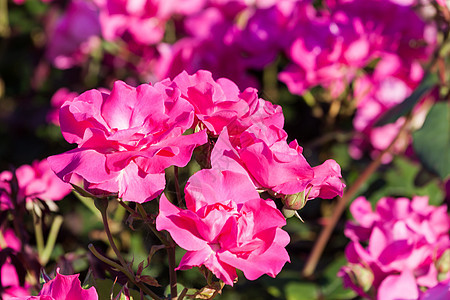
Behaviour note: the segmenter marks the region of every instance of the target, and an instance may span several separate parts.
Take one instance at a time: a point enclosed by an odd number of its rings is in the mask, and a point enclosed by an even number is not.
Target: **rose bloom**
[[[229,137],[227,131],[223,130],[216,143],[211,155],[211,163],[214,168],[221,169],[229,169],[247,175],[258,189],[266,190],[277,196],[290,195],[302,193],[301,201],[318,197],[325,198],[332,198],[338,195],[342,195],[345,184],[342,184],[340,166],[333,160],[328,160],[319,166],[312,168],[302,154],[302,149],[295,140],[287,144],[287,133],[283,130],[274,126],[268,126],[264,123],[256,123],[240,135],[239,140],[232,142]]]
[[[349,209],[356,221],[347,223],[345,233],[351,240],[346,249],[346,254],[349,264],[340,270],[339,276],[343,277],[344,285],[353,289],[362,296],[381,300],[398,299],[418,299],[420,295],[420,290],[437,286],[439,282],[450,278],[450,270],[447,262],[450,255],[450,238],[448,234],[450,227],[450,218],[447,213],[447,207],[443,205],[438,207],[428,205],[428,198],[416,196],[411,201],[406,198],[381,198],[373,212],[370,203],[363,197],[356,198]],[[367,247],[362,246],[368,242]]]
[[[67,142],[79,144],[77,148],[62,154],[49,157],[48,161],[55,172],[63,181],[74,183],[75,174],[83,178],[87,190],[99,196],[117,193],[125,201],[144,202],[152,199],[159,195],[165,186],[164,169],[173,165],[183,167],[189,162],[193,149],[207,141],[207,134],[203,131],[187,135],[182,134],[192,126],[194,118],[193,107],[189,102],[181,98],[179,90],[158,84],[154,86],[144,84],[135,88],[117,80],[110,94],[96,90],[87,91],[71,101],[65,102],[61,108],[60,119],[62,133]]]
[[[71,189],[70,185],[61,181],[50,168],[49,163],[45,159],[41,161],[35,161],[30,165],[23,165],[15,170],[15,175],[17,179],[18,186],[17,201],[20,203],[24,201],[31,201],[34,199],[57,201],[63,199],[66,195],[70,193]],[[3,171],[0,175],[0,197],[0,208],[5,209],[12,209],[13,205],[11,201],[11,190],[10,183],[13,177],[12,171]]]
[[[257,122],[264,122],[282,128],[284,123],[284,118],[281,107],[273,104],[258,97],[257,90],[253,88],[248,88],[241,92],[236,84],[232,81],[225,78],[213,79],[211,72],[203,70],[201,70],[190,76],[187,72],[182,72],[171,81],[167,80],[161,81],[165,85],[178,87],[181,91],[181,97],[190,102],[194,106],[197,124],[202,128],[206,128],[211,136],[217,137],[225,126],[232,136],[237,136],[254,123]]]
[[[246,278],[254,280],[264,274],[275,277],[289,259],[288,254],[284,247],[289,243],[289,235],[280,228],[286,224],[284,217],[276,207],[273,201],[261,199],[251,183],[244,175],[230,171],[220,171],[213,169],[204,169],[193,175],[189,180],[185,189],[187,210],[183,210],[175,206],[163,195],[160,200],[160,213],[156,220],[157,230],[167,230],[178,245],[187,250],[177,269],[183,270],[202,265],[211,270],[213,274],[227,284],[232,285],[237,278],[236,269],[242,270]]]
[[[59,273],[59,270],[58,270],[55,278],[45,283],[42,288],[38,296],[23,296],[10,299],[13,300],[97,300],[98,296],[97,292],[93,286],[88,289],[84,289],[81,287],[81,283],[79,279],[79,274],[71,275],[63,275]]]

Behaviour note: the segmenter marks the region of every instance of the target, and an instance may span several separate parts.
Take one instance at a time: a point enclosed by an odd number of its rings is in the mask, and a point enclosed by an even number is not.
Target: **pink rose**
[[[187,210],[183,210],[171,204],[163,194],[160,200],[160,213],[157,217],[156,224],[158,230],[167,230],[179,246],[187,250],[178,267],[181,270],[203,265],[213,272],[216,276],[227,284],[232,285],[237,277],[236,268],[242,270],[248,279],[254,280],[264,274],[275,277],[289,258],[285,248],[289,241],[289,235],[280,228],[285,225],[285,219],[272,201],[261,199],[251,183],[244,175],[230,171],[220,171],[213,169],[205,169],[193,175],[189,180],[185,189]]]
[[[79,274],[71,275],[63,275],[59,273],[59,270],[58,270],[55,278],[44,284],[38,296],[28,296],[13,298],[11,299],[18,300],[97,300],[98,296],[97,292],[93,286],[88,289],[84,289],[81,287],[81,283],[79,279]]]
[[[17,201],[31,201],[38,198],[42,200],[47,200],[56,201],[60,200],[70,193],[71,189],[70,185],[61,181],[54,173],[51,169],[46,159],[39,161],[35,161],[30,165],[23,165],[15,170],[15,175],[17,179],[18,185]],[[3,171],[0,175],[0,186],[4,189],[0,193],[0,204],[11,209],[12,208],[11,197],[10,181],[12,180],[13,174],[9,171]]]
[[[301,200],[311,199],[317,197],[332,198],[343,193],[344,185],[341,181],[340,167],[337,163],[331,160],[326,161],[323,165],[312,168],[302,154],[302,149],[295,140],[288,144],[286,131],[274,126],[267,126],[263,123],[258,123],[245,130],[235,142],[230,141],[226,129],[221,133],[215,145],[211,155],[211,163],[214,168],[223,170],[227,169],[247,175],[257,188],[270,191],[275,194],[286,195],[304,193]]]
[[[193,106],[195,110],[195,115],[200,128],[206,128],[211,135],[217,137],[222,131],[224,127],[228,127],[228,132],[233,136],[239,136],[239,134],[256,122],[264,122],[282,128],[284,123],[284,118],[282,112],[281,107],[259,98],[256,89],[248,88],[241,92],[236,84],[230,80],[225,78],[214,80],[211,73],[208,71],[201,70],[192,75],[183,72],[173,79],[173,81],[166,80],[162,82],[165,85],[178,87],[181,91],[181,96],[190,102]]]
[[[67,182],[74,182],[73,174],[77,174],[85,180],[85,189],[99,195],[115,193],[125,201],[144,202],[152,199],[161,193],[165,186],[164,169],[173,165],[183,167],[189,162],[194,148],[206,142],[207,138],[204,131],[188,135],[182,134],[193,125],[194,115],[192,105],[181,97],[178,89],[166,87],[160,84],[154,86],[144,84],[135,88],[117,80],[110,94],[94,90],[87,91],[72,101],[66,102],[62,107],[60,113],[61,128],[63,135],[68,142],[78,144],[77,148],[62,154],[49,157],[48,161],[58,177]]]

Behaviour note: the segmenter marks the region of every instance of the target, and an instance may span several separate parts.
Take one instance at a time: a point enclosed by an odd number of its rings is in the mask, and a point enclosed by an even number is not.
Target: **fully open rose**
[[[94,90],[87,91],[71,101],[67,101],[61,108],[60,115],[61,128],[63,135],[68,142],[79,144],[76,149],[48,158],[51,167],[60,178],[67,182],[73,182],[74,174],[81,176],[85,181],[85,188],[98,195],[116,193],[124,200],[142,203],[152,199],[161,193],[165,186],[164,169],[172,165],[184,166],[189,162],[193,149],[207,141],[206,133],[203,131],[188,135],[182,134],[193,125],[194,113],[192,105],[180,97],[180,91],[175,88],[169,88],[158,84],[154,86],[144,84],[135,88],[117,80],[110,94]]]
[[[245,175],[229,171],[221,171],[210,169],[198,172],[190,178],[185,189],[187,210],[183,210],[170,203],[164,194],[160,200],[160,213],[157,218],[156,225],[158,230],[167,230],[179,246],[187,250],[179,265],[178,269],[183,270],[203,265],[227,284],[232,285],[237,276],[236,268],[242,270],[248,279],[254,280],[264,274],[275,277],[289,259],[288,254],[284,247],[289,243],[289,235],[280,228],[286,224],[285,219],[275,206],[274,201],[261,199],[251,183]]]

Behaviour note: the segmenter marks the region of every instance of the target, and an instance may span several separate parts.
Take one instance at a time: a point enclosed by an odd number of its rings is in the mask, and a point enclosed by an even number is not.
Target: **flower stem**
[[[302,272],[303,276],[308,277],[313,274],[320,258],[329,239],[336,225],[347,205],[353,198],[360,188],[378,168],[381,164],[382,159],[384,155],[390,152],[399,138],[407,128],[410,122],[411,116],[407,116],[405,121],[397,135],[388,147],[380,153],[376,159],[369,165],[352,185],[344,194],[343,197],[338,198],[338,202],[334,208],[333,214],[321,232],[304,267]]]
[[[167,252],[168,256],[169,269],[170,291],[172,300],[177,298],[177,278],[175,268],[176,263],[175,260],[175,245],[173,241],[170,237],[166,238],[158,231],[153,223],[148,221],[149,217],[147,213],[141,204],[137,203],[137,207],[141,215],[145,222],[149,227],[152,231],[160,240],[166,247]]]
[[[39,260],[42,266],[44,264],[42,260],[44,249],[44,242],[42,224],[42,215],[41,217],[37,216],[36,212],[33,209],[32,215],[33,213],[34,224],[34,228],[37,248]]]
[[[107,216],[107,212],[108,202],[106,199],[95,199],[95,205],[99,210],[101,214],[104,227],[110,245],[120,262],[123,267],[127,269],[129,267],[128,266],[117,247],[115,243],[109,227]]]
[[[170,288],[171,294],[171,298],[173,299],[177,299],[177,278],[175,268],[176,263],[175,262],[175,247],[176,246],[172,245],[168,247],[166,247],[168,256],[169,270]]]
[[[183,207],[183,205],[180,188],[179,185],[179,176],[178,167],[176,166],[174,166],[174,174],[175,186],[177,198],[178,204],[179,207]]]
[[[92,253],[95,256],[100,260],[105,263],[115,268],[120,271],[125,275],[126,275],[129,280],[143,291],[154,299],[158,299],[156,300],[162,299],[154,293],[154,292],[149,289],[143,284],[141,282],[137,282],[135,278],[133,273],[132,273],[122,266],[111,260],[105,257],[98,252],[92,244],[89,244],[88,248]]]
[[[50,258],[52,252],[54,248],[57,237],[61,226],[63,222],[63,217],[59,215],[57,215],[54,220],[50,229],[50,232],[48,237],[47,242],[41,256],[40,257],[41,263],[44,267],[45,266]]]

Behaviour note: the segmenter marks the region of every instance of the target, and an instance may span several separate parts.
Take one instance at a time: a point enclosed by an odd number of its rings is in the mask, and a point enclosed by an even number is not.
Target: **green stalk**
[[[45,247],[40,258],[41,262],[42,265],[45,266],[50,258],[52,252],[54,248],[59,231],[61,226],[63,222],[63,217],[59,215],[57,215],[54,220],[52,224],[46,246]]]

